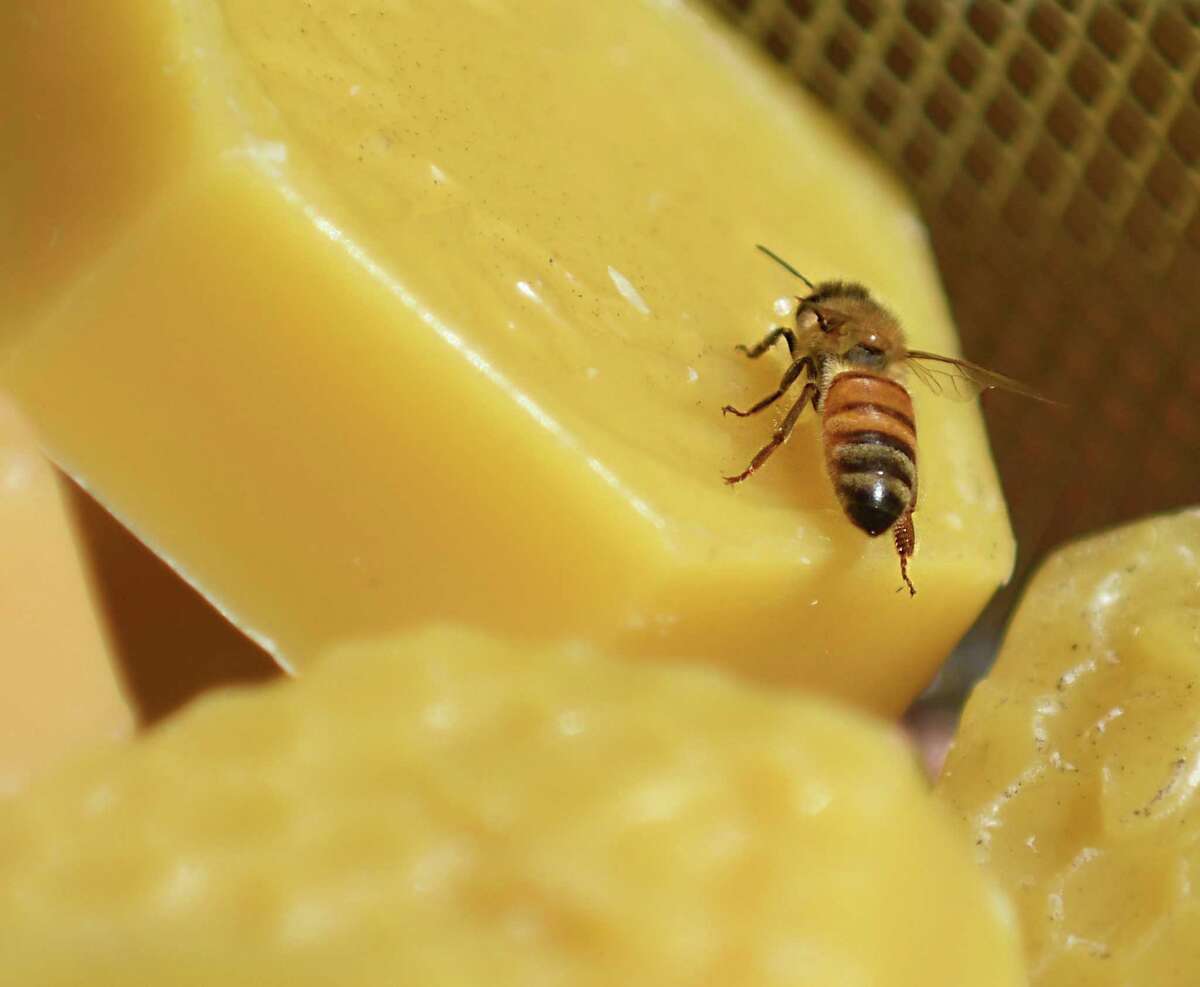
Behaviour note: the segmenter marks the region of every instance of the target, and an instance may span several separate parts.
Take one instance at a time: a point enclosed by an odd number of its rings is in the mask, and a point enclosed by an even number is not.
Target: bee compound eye
[[[844,357],[847,361],[871,365],[882,364],[884,352],[881,348],[865,343],[858,343],[845,352]]]

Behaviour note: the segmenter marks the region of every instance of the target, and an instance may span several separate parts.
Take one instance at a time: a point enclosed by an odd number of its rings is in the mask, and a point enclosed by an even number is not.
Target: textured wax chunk
[[[980,855],[1010,891],[1021,915],[1033,985],[1051,987],[1191,987],[1200,982],[1200,620],[1200,510],[1145,520],[1067,547],[1045,563],[1025,594],[994,671],[973,692],[939,787],[941,795],[967,820]]]
[[[88,587],[87,564],[76,541],[75,527],[54,471],[39,451],[32,431],[7,396],[0,393],[0,716],[0,796],[20,787],[26,778],[76,751],[127,736],[133,727],[134,714],[116,679],[112,652],[101,614]]]
[[[842,516],[825,473],[813,414],[754,480],[731,490],[720,479],[747,464],[780,417],[722,418],[723,404],[748,404],[776,386],[784,354],[748,361],[733,346],[757,340],[782,318],[775,305],[804,287],[753,248],[765,242],[813,278],[861,279],[901,316],[916,347],[954,353],[956,342],[922,227],[906,195],[838,127],[691,6],[638,0],[566,5],[548,0],[474,4],[452,17],[438,0],[366,4],[196,0],[32,0],[0,7],[0,84],[17,93],[0,136],[1,191],[16,232],[0,241],[0,290],[14,297],[0,312],[0,374],[19,394],[56,460],[235,621],[287,663],[301,664],[333,642],[447,618],[539,640],[583,636],[622,656],[691,657],[831,693],[884,712],[903,709],[1012,567],[1012,538],[977,409],[915,389],[921,471],[913,599],[902,593],[890,539],[869,539]]]
[[[929,792],[902,740],[865,719],[819,703],[748,688],[715,673],[683,668],[639,668],[581,650],[536,652],[457,631],[433,630],[400,641],[350,647],[302,679],[245,693],[212,695],[124,752],[79,765],[0,810],[0,913],[6,977],[27,984],[370,984],[747,985],[926,987],[930,984],[1012,987],[1024,983],[1011,912],[971,862],[968,845]]]

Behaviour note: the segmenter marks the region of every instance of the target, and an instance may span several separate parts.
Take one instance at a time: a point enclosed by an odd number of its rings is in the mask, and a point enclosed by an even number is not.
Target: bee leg
[[[740,344],[734,348],[752,359],[759,357],[773,347],[776,342],[782,337],[786,340],[790,353],[794,359],[796,355],[797,341],[795,335],[791,330],[785,327],[775,327],[757,344],[752,349]]]
[[[911,511],[901,516],[895,523],[893,527],[893,539],[899,558],[902,578],[910,592],[910,596],[915,596],[916,590],[908,576],[907,563],[915,548],[915,533]]]
[[[738,483],[746,479],[761,467],[776,449],[787,440],[806,404],[811,402],[815,409],[818,398],[818,389],[814,383],[809,382],[805,386],[798,399],[789,411],[769,442],[755,455],[747,469],[737,475],[724,477],[725,482],[730,485]]]
[[[756,414],[772,404],[782,396],[800,376],[809,361],[807,357],[790,365],[785,372],[778,389],[745,411],[741,411],[730,405],[725,405],[722,409],[723,414],[732,413],[740,417],[746,417]]]

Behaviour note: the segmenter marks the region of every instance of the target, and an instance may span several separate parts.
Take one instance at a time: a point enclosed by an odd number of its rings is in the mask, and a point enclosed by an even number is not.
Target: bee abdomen
[[[823,428],[827,467],[842,509],[854,524],[873,536],[888,530],[900,516],[915,507],[917,486],[916,435],[911,400],[903,386],[889,378],[862,372],[840,374],[831,384],[823,406]]]

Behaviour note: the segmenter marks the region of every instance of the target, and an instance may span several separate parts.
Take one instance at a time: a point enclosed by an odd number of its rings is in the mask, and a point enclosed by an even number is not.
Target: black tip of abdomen
[[[850,520],[858,527],[872,537],[880,535],[891,527],[899,517],[905,508],[905,502],[882,481],[866,487],[845,492],[843,499],[843,507]]]

